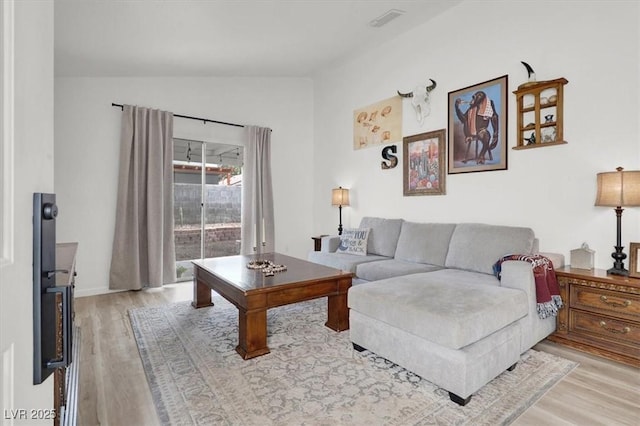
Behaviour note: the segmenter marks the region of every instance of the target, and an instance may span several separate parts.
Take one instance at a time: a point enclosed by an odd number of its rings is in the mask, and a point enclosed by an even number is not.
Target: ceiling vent
[[[378,28],[381,27],[389,22],[405,13],[406,12],[401,10],[395,9],[391,9],[386,12],[378,17],[369,22],[370,26]]]

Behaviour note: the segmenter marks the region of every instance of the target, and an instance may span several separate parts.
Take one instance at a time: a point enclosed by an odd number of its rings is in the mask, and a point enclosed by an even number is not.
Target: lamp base
[[[628,276],[629,272],[628,270],[623,267],[622,268],[618,268],[614,266],[614,267],[607,270],[607,274],[614,275],[624,276]]]
[[[613,247],[617,250],[610,255],[614,260],[613,267],[606,271],[608,274],[626,276],[628,276],[628,270],[624,266],[624,260],[628,257],[623,251],[624,247],[619,244]],[[618,232],[618,236],[620,235]]]
[[[621,220],[623,209],[619,206],[614,209],[616,213],[616,218],[617,226],[615,251],[610,255],[614,260],[613,267],[606,272],[612,275],[628,276],[629,272],[624,266],[624,260],[627,256],[623,251],[624,247],[622,246],[621,239]]]

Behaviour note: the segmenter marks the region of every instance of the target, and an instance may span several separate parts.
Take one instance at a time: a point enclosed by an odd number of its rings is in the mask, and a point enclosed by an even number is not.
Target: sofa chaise
[[[348,305],[350,309],[350,338],[356,350],[369,350],[407,369],[448,391],[452,401],[464,406],[471,398],[472,394],[503,372],[514,368],[521,355],[556,329],[553,315],[542,319],[537,312],[536,285],[531,263],[511,260],[501,263],[501,280],[494,275],[494,266],[503,256],[513,254],[534,254],[538,252],[538,242],[530,228],[470,223],[418,223],[395,219],[364,217],[359,228],[369,230],[366,255],[355,255],[336,252],[340,237],[323,237],[321,251],[309,253],[308,260],[355,273],[354,284],[348,292]],[[563,264],[564,256],[546,253],[557,268]]]

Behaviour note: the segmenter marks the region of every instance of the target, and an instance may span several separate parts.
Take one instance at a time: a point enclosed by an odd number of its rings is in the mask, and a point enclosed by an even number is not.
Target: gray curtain
[[[176,281],[173,204],[173,113],[139,107],[124,105],[122,117],[116,220],[109,281],[109,288],[135,290],[147,287],[157,287]]]
[[[261,252],[273,252],[275,247],[274,234],[273,196],[271,170],[271,129],[254,126],[245,126],[245,133],[246,137],[244,153],[245,157],[243,172],[242,195],[242,209],[241,254],[253,254],[256,245]]]

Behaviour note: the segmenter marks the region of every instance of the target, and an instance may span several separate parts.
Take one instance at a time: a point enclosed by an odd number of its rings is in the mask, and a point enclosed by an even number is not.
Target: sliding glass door
[[[178,281],[190,280],[193,276],[191,260],[240,254],[241,196],[243,147],[223,144],[204,143],[199,141],[174,138],[174,196],[175,240]]]

